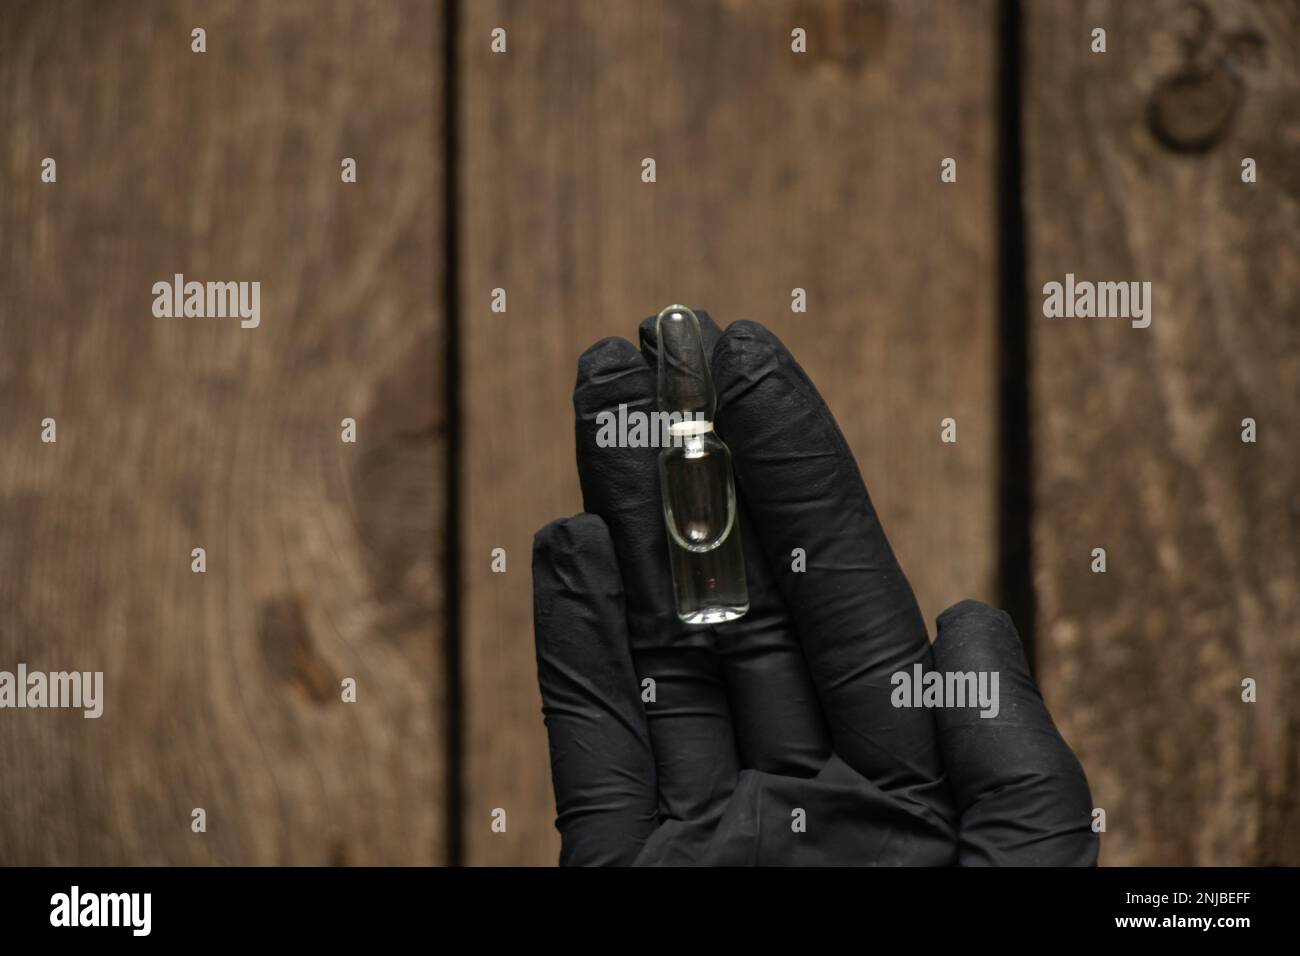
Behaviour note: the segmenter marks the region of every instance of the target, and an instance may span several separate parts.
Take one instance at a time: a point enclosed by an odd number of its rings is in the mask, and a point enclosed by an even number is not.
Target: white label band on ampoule
[[[689,420],[681,422],[671,422],[667,425],[669,436],[685,437],[704,434],[714,431],[713,421],[699,421]]]

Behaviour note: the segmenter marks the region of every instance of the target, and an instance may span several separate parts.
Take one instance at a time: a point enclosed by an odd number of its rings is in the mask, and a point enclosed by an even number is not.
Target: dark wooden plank
[[[236,864],[429,863],[444,860],[440,561],[434,540],[442,534],[441,278],[441,9],[428,3],[372,4],[297,1],[273,3],[44,3],[7,8],[0,34],[0,442],[0,668],[104,671],[106,701],[98,721],[65,712],[0,710],[0,862],[7,864]],[[152,285],[177,273],[196,280],[261,281],[261,327],[242,330],[233,319],[154,318]],[[191,548],[207,548],[207,574],[191,573]],[[342,418],[358,420],[357,444],[340,443]],[[341,183],[342,158],[358,160],[358,183]],[[41,420],[57,419],[57,444],[40,443]],[[57,159],[57,184],[40,182],[41,160]],[[207,29],[207,53],[191,52],[192,28]],[[192,808],[207,810],[207,833],[191,833]],[[340,700],[345,676],[358,681],[357,703]]]
[[[1300,19],[1293,4],[1117,2],[1026,4],[1025,118],[1030,309],[1041,309],[1043,284],[1074,273],[1079,280],[1143,280],[1153,282],[1153,322],[1143,330],[1121,319],[1032,317],[1039,660],[1043,687],[1063,732],[1079,753],[1108,822],[1101,858],[1108,864],[1300,864],[1300,557],[1297,383],[1300,379],[1300,246],[1296,241],[1300,180],[1295,161]],[[1107,29],[1107,53],[1090,52],[1091,30]],[[1242,183],[1244,157],[1258,161],[1258,183]],[[1258,422],[1258,442],[1242,443],[1242,419]],[[1258,703],[1243,703],[1241,681],[1258,681]],[[1094,547],[1107,551],[1107,573],[1090,571]]]
[[[467,770],[464,823],[468,860],[478,863],[554,863],[558,846],[533,651],[529,565],[532,533],[549,519],[578,510],[570,398],[578,354],[602,335],[634,336],[638,319],[678,299],[708,309],[720,322],[757,318],[783,337],[825,393],[861,463],[883,520],[928,617],[964,596],[994,600],[996,464],[995,4],[646,2],[478,2],[466,5],[462,28],[464,211],[461,281],[465,359],[465,502],[463,568]],[[958,444],[940,443],[940,420],[958,419]],[[958,183],[939,182],[944,157],[958,158]],[[507,548],[507,574],[490,573],[491,549]],[[807,289],[808,312],[791,314],[791,289]],[[808,54],[791,53],[791,30],[807,30]],[[490,311],[492,289],[507,289],[507,313]],[[507,30],[507,53],[491,53],[491,30]],[[640,182],[644,157],[656,159],[657,183]],[[494,808],[507,810],[506,833],[490,829]]]

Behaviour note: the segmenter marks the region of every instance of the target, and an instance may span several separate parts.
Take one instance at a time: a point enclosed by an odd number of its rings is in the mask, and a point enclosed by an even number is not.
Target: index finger
[[[884,790],[918,788],[934,806],[951,806],[930,710],[892,705],[892,674],[930,667],[930,644],[917,602],[888,542],[852,454],[823,399],[791,355],[773,334],[754,321],[733,322],[715,346],[712,371],[719,395],[718,430],[733,452],[736,480],[748,505],[755,530],[790,607],[838,755]],[[806,571],[793,570],[790,552],[797,547],[806,551]]]

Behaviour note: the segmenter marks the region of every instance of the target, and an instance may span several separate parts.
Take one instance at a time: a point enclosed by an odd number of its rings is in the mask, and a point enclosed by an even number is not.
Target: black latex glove
[[[623,338],[604,339],[581,356],[575,393],[578,464],[586,512],[543,527],[534,540],[534,594],[538,668],[550,746],[563,864],[1093,864],[1098,850],[1087,779],[1044,708],[1009,616],[975,601],[962,602],[942,614],[933,650],[913,594],[887,542],[847,443],[811,382],[777,338],[755,322],[736,322],[725,333],[699,312],[719,397],[717,430],[733,452],[751,607],[743,619],[714,627],[687,627],[676,616],[656,469],[659,448],[598,448],[596,415],[603,410],[656,410],[654,320],[641,325],[641,353]],[[890,676],[919,662],[928,670],[1000,672],[1000,713],[981,719],[978,709],[895,708]],[[806,572],[792,571],[792,549],[806,550]],[[654,679],[655,701],[642,703],[642,680]]]

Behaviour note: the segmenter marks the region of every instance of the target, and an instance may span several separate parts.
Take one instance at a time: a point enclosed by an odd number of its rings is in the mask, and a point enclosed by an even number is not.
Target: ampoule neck
[[[700,323],[695,313],[685,306],[673,305],[661,310],[656,321],[656,333],[658,344],[658,394],[660,410],[668,413],[677,412],[690,419],[712,422],[716,406],[716,398]]]

